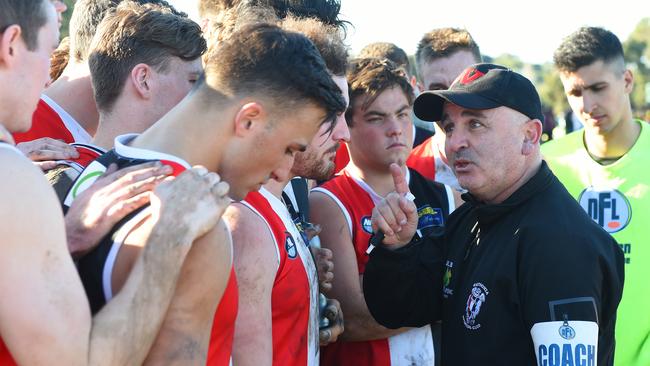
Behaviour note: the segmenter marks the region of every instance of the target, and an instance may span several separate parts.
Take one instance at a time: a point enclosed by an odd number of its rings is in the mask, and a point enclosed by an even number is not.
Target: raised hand
[[[405,245],[410,242],[417,229],[418,218],[417,209],[412,199],[403,169],[396,164],[392,163],[390,169],[395,187],[395,191],[391,192],[378,203],[373,210],[372,217],[372,228],[375,233],[383,232],[385,236],[383,243],[392,249],[396,249]]]

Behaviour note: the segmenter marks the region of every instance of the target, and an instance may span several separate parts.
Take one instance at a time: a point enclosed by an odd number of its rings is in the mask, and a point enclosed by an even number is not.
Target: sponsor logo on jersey
[[[371,220],[371,216],[363,216],[361,219],[361,226],[363,230],[369,234],[371,234],[373,233],[372,229]]]
[[[578,200],[583,209],[587,212],[589,216],[609,233],[615,233],[624,229],[629,223],[632,215],[630,203],[624,195],[619,191],[614,189],[610,190],[598,190],[593,187],[587,187],[580,195]]]
[[[475,283],[472,288],[468,297],[466,305],[465,313],[463,316],[463,321],[466,328],[471,330],[475,330],[481,328],[481,324],[477,322],[477,316],[478,316],[482,306],[484,304],[489,293],[488,289],[481,283]]]
[[[299,218],[295,218],[293,221],[304,243],[308,246],[310,245],[310,241],[304,227],[302,222]]]
[[[290,233],[285,231],[285,249],[289,258],[291,259],[295,259],[296,258],[298,254],[298,250],[294,239]]]
[[[598,326],[597,322],[583,321],[569,321],[565,319],[564,321],[556,321],[536,323],[531,329],[531,335],[535,346],[537,361],[537,365],[544,366],[563,366],[567,365],[596,366],[597,356]]]
[[[433,208],[429,205],[426,205],[418,208],[418,229],[420,230],[431,227],[444,225],[443,212],[441,208]]]

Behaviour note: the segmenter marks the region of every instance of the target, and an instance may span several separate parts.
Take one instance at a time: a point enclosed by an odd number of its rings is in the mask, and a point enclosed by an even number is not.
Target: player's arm
[[[51,137],[44,137],[35,140],[19,143],[15,146],[18,149],[44,171],[51,169],[57,166],[57,161],[61,160],[78,158],[79,154],[74,147],[62,141],[50,138]]]
[[[322,192],[314,191],[309,196],[311,220],[315,223],[320,224],[322,228],[320,235],[322,247],[332,250],[336,268],[333,285],[327,296],[339,300],[345,319],[345,329],[339,338],[345,341],[357,341],[381,339],[403,332],[408,329],[389,329],[379,325],[371,315],[366,304],[362,290],[363,276],[359,275],[355,251],[348,225],[341,208],[329,197]]]
[[[0,164],[3,168],[3,177],[0,181],[0,191],[2,195],[2,208],[0,212],[0,249],[0,291],[3,295],[0,304],[0,335],[17,363],[23,365],[40,365],[51,364],[55,359],[58,364],[73,365],[83,365],[87,363],[88,345],[91,322],[90,312],[84,291],[66,247],[63,218],[59,203],[40,170],[22,158],[18,159],[15,153],[2,149],[0,153]]]
[[[278,259],[272,234],[267,226],[260,217],[247,207],[239,203],[234,203],[228,209],[225,216],[233,235],[234,257],[235,270],[237,275],[239,291],[239,308],[236,322],[232,356],[233,364],[257,366],[271,365],[273,360],[272,307],[272,289],[278,267]]]
[[[151,200],[153,214],[151,220],[154,224],[143,248],[119,293],[94,317],[91,338],[90,365],[142,364],[149,352],[154,341],[167,342],[166,338],[156,339],[164,319],[165,327],[161,334],[168,335],[169,330],[178,329],[178,339],[189,340],[186,332],[209,314],[213,315],[228,278],[230,253],[230,242],[224,239],[223,225],[215,226],[229,202],[227,195],[228,186],[213,173],[209,173],[203,168],[193,168],[171,181],[158,185]],[[201,325],[202,332],[190,335],[193,344],[206,344],[203,328],[208,335],[213,321],[211,317]],[[185,300],[202,301],[191,308],[196,314],[179,311]],[[192,276],[186,276],[190,268],[199,273],[193,274],[203,279],[212,275],[219,276],[199,283],[191,283]],[[208,346],[202,350],[196,349],[204,358]],[[187,315],[198,317],[189,322]],[[196,296],[201,292],[205,297]],[[209,266],[205,263],[212,260]]]
[[[161,329],[144,364],[157,365],[174,365],[205,364],[208,350],[211,331],[216,310],[227,285],[232,264],[232,245],[229,231],[224,222],[220,220],[218,225],[207,234],[195,241],[183,265],[173,297]]]

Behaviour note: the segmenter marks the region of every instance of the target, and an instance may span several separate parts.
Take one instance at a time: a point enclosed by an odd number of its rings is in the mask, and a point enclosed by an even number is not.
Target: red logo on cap
[[[475,68],[467,68],[461,75],[459,79],[460,79],[460,84],[464,85],[468,84],[481,77],[485,75],[484,73]]]

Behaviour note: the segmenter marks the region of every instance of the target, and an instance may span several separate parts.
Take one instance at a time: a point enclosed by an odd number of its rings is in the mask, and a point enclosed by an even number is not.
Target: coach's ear
[[[241,137],[245,136],[253,131],[264,127],[268,123],[267,118],[268,113],[263,106],[258,102],[252,101],[244,104],[240,107],[235,116],[235,135]]]
[[[524,139],[522,147],[522,155],[529,155],[535,151],[535,147],[539,145],[543,130],[542,122],[538,119],[531,119],[524,123],[523,128],[524,135]]]
[[[131,72],[129,80],[133,87],[136,94],[142,98],[147,100],[152,97],[152,85],[153,71],[149,65],[142,63],[135,65]]]
[[[10,66],[14,64],[16,59],[17,43],[22,41],[21,37],[22,31],[19,25],[13,24],[15,25],[11,25],[4,30],[0,38],[0,64],[7,66]]]

